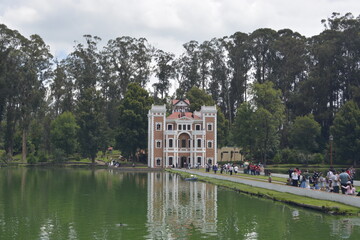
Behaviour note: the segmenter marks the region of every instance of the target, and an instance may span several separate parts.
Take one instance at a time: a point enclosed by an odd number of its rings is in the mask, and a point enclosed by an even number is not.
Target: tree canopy
[[[133,155],[137,148],[146,149],[146,143],[140,141],[140,135],[146,140],[146,115],[149,101],[158,104],[169,103],[171,99],[190,98],[192,111],[203,105],[216,105],[218,109],[218,145],[237,144],[259,161],[272,160],[274,155],[285,150],[306,151],[294,138],[294,127],[301,127],[298,120],[311,114],[320,127],[320,134],[316,138],[316,144],[310,144],[305,148],[321,155],[329,151],[329,135],[334,135],[335,163],[355,162],[356,139],[346,147],[345,140],[351,136],[343,129],[353,121],[346,120],[346,114],[341,116],[348,101],[355,106],[360,106],[360,39],[360,17],[355,17],[350,13],[343,14],[333,13],[330,17],[321,21],[324,28],[319,34],[307,37],[290,29],[259,28],[250,33],[235,32],[228,36],[219,36],[199,42],[192,40],[183,44],[183,51],[178,55],[154,47],[143,37],[120,36],[103,43],[100,37],[85,34],[83,39],[75,42],[74,49],[63,59],[54,59],[50,52],[50,48],[39,35],[34,34],[26,37],[0,23],[0,149],[4,149],[9,158],[21,152],[24,162],[28,150],[35,155],[44,151],[51,155],[51,123],[64,112],[72,112],[79,127],[77,138],[79,153],[94,160],[98,151],[105,151],[109,145],[125,146],[121,139],[136,142],[129,149],[121,148],[124,155]],[[138,84],[144,93],[135,94],[132,84]],[[137,129],[125,119],[133,117],[139,125]],[[140,97],[131,99],[128,93]],[[126,134],[121,133],[121,127]]]

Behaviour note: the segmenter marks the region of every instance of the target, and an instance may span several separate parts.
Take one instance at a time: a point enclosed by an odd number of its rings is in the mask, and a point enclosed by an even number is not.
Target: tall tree
[[[344,104],[336,115],[334,120],[334,124],[331,129],[333,136],[335,147],[336,155],[339,163],[347,163],[351,162],[355,166],[359,163],[360,159],[360,110],[357,104],[353,101],[349,101],[345,104]]]
[[[255,126],[254,117],[255,111],[249,102],[243,102],[238,108],[236,112],[236,116],[232,125],[230,133],[230,137],[232,144],[241,148],[243,153],[245,154],[249,153],[251,156],[255,150],[255,136],[254,132]]]
[[[117,88],[120,93],[118,97],[121,99],[125,96],[128,84],[133,83],[137,83],[144,87],[148,83],[150,76],[150,67],[153,50],[145,38],[140,38],[138,39],[125,36],[123,37],[119,37],[113,40],[109,40],[103,51],[104,60],[108,68],[106,69],[115,77],[111,79],[116,83],[109,85],[113,88]]]
[[[124,156],[130,158],[134,161],[137,150],[145,149],[147,145],[147,114],[153,103],[153,99],[148,95],[150,94],[137,83],[130,83],[128,87],[125,97],[121,102],[119,109],[119,115],[120,117],[119,122],[120,124],[117,130],[117,135],[116,140],[117,146],[121,151]]]
[[[234,118],[235,112],[238,107],[244,102],[247,101],[248,79],[248,73],[250,69],[250,52],[249,48],[248,35],[240,32],[236,32],[228,38],[225,39],[227,51],[228,51],[228,65],[230,77],[230,97],[229,95],[231,118]]]
[[[51,62],[52,56],[48,47],[41,38],[39,35],[31,35],[29,40],[23,42],[24,63],[21,67],[20,87],[19,92],[20,116],[20,121],[22,132],[22,160],[26,162],[27,136],[29,127],[32,117],[34,117],[38,111],[44,100],[45,94],[45,87],[44,85],[51,75]]]
[[[210,75],[209,92],[211,93],[214,100],[219,106],[224,114],[228,119],[230,124],[232,120],[230,110],[231,112],[230,101],[230,88],[229,73],[227,65],[226,56],[226,51],[224,41],[219,39],[213,38],[210,43],[211,45],[211,55],[210,64],[211,62]]]
[[[276,31],[266,28],[258,29],[251,33],[248,40],[249,42],[252,59],[252,66],[254,69],[254,74],[255,80],[259,83],[263,83],[266,81],[273,81],[274,75],[273,77],[274,66],[276,63],[276,56],[275,51],[273,45],[277,37]]]
[[[254,122],[255,145],[258,152],[259,153],[264,164],[266,164],[268,155],[275,152],[279,146],[280,130],[283,123],[284,115],[284,105],[281,99],[281,91],[274,89],[272,82],[268,81],[262,84],[255,83],[252,90],[253,94],[252,104],[256,107]]]
[[[99,91],[94,88],[88,88],[83,90],[82,97],[78,103],[77,110],[77,122],[79,126],[78,137],[81,152],[83,156],[91,159],[92,163],[95,163],[95,161],[98,151],[105,151],[110,143],[109,135],[109,131],[103,109],[104,102],[102,97]]]
[[[199,55],[199,43],[196,41],[191,41],[183,45],[185,52],[177,59],[176,64],[176,77],[179,82],[179,88],[177,91],[177,97],[182,98],[193,86],[200,87],[201,81],[199,68],[200,64]]]
[[[103,109],[104,103],[104,99],[97,87],[100,79],[99,53],[97,47],[97,43],[102,39],[85,34],[86,46],[79,43],[75,48],[75,50],[68,59],[69,77],[74,79],[77,90],[77,103],[76,116],[79,127],[79,140],[80,150],[83,156],[90,158],[94,164],[98,151],[106,148],[109,140],[107,137],[108,127]]]
[[[65,99],[66,94],[72,94],[72,90],[69,87],[68,79],[66,75],[65,65],[64,61],[62,62],[58,62],[56,63],[56,67],[54,71],[54,77],[52,83],[50,84],[51,94],[52,97],[54,102],[54,108],[55,116],[59,115],[64,111],[63,107]],[[69,98],[72,99],[72,97]]]
[[[157,50],[154,56],[155,56],[156,65],[155,70],[155,75],[158,79],[158,82],[153,84],[154,90],[155,88],[156,98],[158,93],[161,95],[161,99],[164,100],[168,95],[169,89],[171,85],[170,83],[170,79],[173,79],[175,75],[175,71],[174,67],[173,62],[175,56],[174,54],[165,52],[161,50]]]

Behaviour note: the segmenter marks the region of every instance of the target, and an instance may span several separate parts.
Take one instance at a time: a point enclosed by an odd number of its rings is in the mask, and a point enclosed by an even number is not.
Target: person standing
[[[339,176],[341,187],[342,185],[341,191],[342,189],[342,194],[346,194],[346,192],[347,182],[350,181],[350,176],[346,173],[344,169],[341,170],[342,172]]]
[[[218,166],[215,164],[214,163],[213,168],[214,173],[215,175],[218,169]]]
[[[335,193],[339,193],[339,176],[338,172],[334,171],[334,173],[331,178],[331,180],[330,178],[331,182],[334,194]]]
[[[298,187],[298,183],[299,177],[297,171],[293,171],[291,174],[292,184],[292,186]]]
[[[233,167],[234,166],[230,165],[229,170],[230,175],[232,175],[233,171]]]

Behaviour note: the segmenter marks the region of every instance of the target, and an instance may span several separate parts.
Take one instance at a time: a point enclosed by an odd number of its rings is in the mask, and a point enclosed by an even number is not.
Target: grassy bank
[[[355,207],[331,201],[322,200],[281,192],[260,188],[255,187],[243,184],[224,180],[220,180],[208,177],[197,176],[199,180],[235,190],[244,193],[257,196],[262,197],[289,204],[307,208],[316,210],[331,214],[342,215],[360,215],[360,208]],[[185,178],[190,176],[190,174],[170,169],[165,170],[167,171],[179,174]]]

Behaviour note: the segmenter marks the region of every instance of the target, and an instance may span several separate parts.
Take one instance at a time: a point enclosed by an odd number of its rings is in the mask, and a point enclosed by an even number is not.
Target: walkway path
[[[289,193],[308,197],[318,199],[333,201],[353,206],[360,208],[360,197],[341,194],[326,192],[318,190],[314,190],[297,187],[290,186],[283,184],[269,183],[264,181],[258,180],[248,179],[238,175],[217,174],[210,173],[206,173],[196,170],[176,169],[176,170],[189,173],[207,177],[212,177],[220,180],[224,180],[231,181],[248,185],[277,191],[281,192],[285,192]]]

